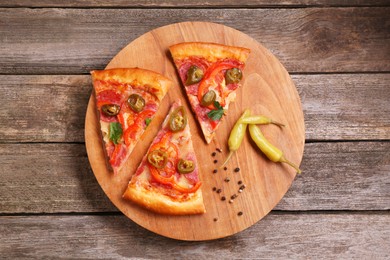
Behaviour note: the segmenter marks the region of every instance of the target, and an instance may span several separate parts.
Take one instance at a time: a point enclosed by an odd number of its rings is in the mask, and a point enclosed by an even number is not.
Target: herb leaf
[[[224,110],[218,101],[214,101],[214,106],[217,108],[207,113],[207,115],[211,120],[216,121],[221,119],[224,113]]]
[[[109,128],[109,138],[114,144],[118,144],[122,136],[123,132],[122,128],[120,123],[116,122],[112,122],[114,123],[110,123]]]
[[[152,119],[150,118],[146,118],[145,121],[146,126],[147,126],[151,123]]]

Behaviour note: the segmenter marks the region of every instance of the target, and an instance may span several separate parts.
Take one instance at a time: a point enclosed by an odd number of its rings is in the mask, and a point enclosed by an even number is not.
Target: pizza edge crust
[[[202,193],[200,188],[194,193],[193,193],[189,199],[184,201],[176,200],[166,195],[159,193],[152,189],[147,189],[143,186],[149,184],[145,183],[139,182],[134,183],[129,183],[127,188],[123,195],[123,198],[131,201],[137,204],[157,213],[171,215],[178,215],[199,214],[206,213],[205,208],[203,202]]]
[[[114,69],[98,70],[94,70],[90,72],[93,78],[93,81],[97,80],[108,81],[114,81],[120,83],[125,83],[133,85],[137,85],[146,91],[153,94],[161,101],[164,97],[169,89],[174,85],[173,81],[167,78],[161,74],[156,72],[145,69],[137,68],[112,68]]]
[[[214,62],[221,59],[234,59],[239,61],[245,63],[250,53],[250,49],[242,47],[231,46],[214,43],[196,42],[185,42],[170,46],[169,49],[171,53],[174,60],[181,60],[189,57],[194,56],[202,57],[211,62]]]

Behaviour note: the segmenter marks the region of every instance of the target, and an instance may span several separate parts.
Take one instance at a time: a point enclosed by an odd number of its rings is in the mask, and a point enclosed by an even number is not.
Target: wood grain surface
[[[263,258],[278,259],[309,259],[323,257],[335,259],[386,259],[390,257],[387,241],[390,235],[390,216],[387,211],[379,214],[365,213],[343,214],[321,213],[312,214],[304,213],[298,214],[280,213],[273,213],[269,215],[262,221],[237,235],[218,240],[197,242],[178,241],[158,236],[141,228],[123,216],[42,216],[38,218],[32,216],[22,217],[0,217],[0,228],[2,235],[0,239],[0,252],[11,258],[75,258],[95,256],[104,259],[120,259],[129,258],[134,259],[253,259]]]
[[[212,173],[218,166],[212,161],[216,159],[222,162],[227,155],[227,141],[231,129],[246,107],[250,108],[254,114],[262,114],[286,124],[283,130],[273,126],[263,129],[264,133],[270,141],[283,149],[287,158],[298,165],[302,159],[305,136],[303,114],[298,93],[288,73],[276,58],[261,45],[248,36],[236,30],[219,24],[200,22],[187,22],[161,27],[143,35],[129,44],[111,60],[107,68],[137,67],[144,68],[161,73],[175,82],[174,86],[169,90],[148,130],[138,144],[122,172],[114,176],[107,168],[96,111],[94,97],[90,100],[86,116],[85,131],[86,145],[90,164],[99,183],[112,202],[126,215],[140,225],[159,234],[173,238],[187,240],[206,240],[220,238],[234,234],[252,225],[266,215],[279,201],[287,191],[295,176],[294,170],[285,165],[272,163],[261,156],[255,146],[247,139],[227,165],[229,170],[223,173],[224,176],[216,177]],[[172,103],[180,99],[188,112],[189,122],[196,155],[199,162],[203,196],[206,210],[205,214],[189,216],[166,216],[152,213],[126,201],[121,197],[133,173],[134,173],[156,134]],[[245,78],[237,94],[237,100],[231,105],[211,144],[207,145],[204,140],[199,126],[195,121],[175,68],[168,52],[168,47],[176,43],[193,41],[212,42],[249,48],[251,52],[243,72]],[[247,186],[242,194],[238,194],[240,180],[244,182]],[[218,148],[222,148],[224,152],[215,157],[210,156]],[[215,185],[223,190],[221,194],[211,191]],[[230,196],[241,195],[232,203],[228,203]],[[225,177],[229,177],[232,182],[224,184]],[[240,167],[240,173],[232,172],[235,167]],[[213,218],[219,218],[218,224],[213,223]],[[229,198],[221,203],[221,196]],[[242,216],[237,214],[242,211],[246,213]]]
[[[92,69],[103,69],[113,56],[132,40],[149,31],[158,27],[181,21],[209,21],[223,24],[248,34],[276,55],[289,72],[311,72],[390,72],[390,53],[388,49],[390,34],[390,7],[381,7],[377,8],[317,8],[271,9],[109,9],[100,9],[16,8],[8,8],[0,9],[0,23],[7,26],[0,26],[0,74],[86,74]]]
[[[30,143],[28,144],[0,144],[0,170],[2,174],[0,180],[0,193],[2,197],[0,204],[0,214],[6,214],[29,213],[33,214],[44,213],[83,213],[118,212],[116,208],[109,200],[98,184],[89,166],[84,144],[66,144]],[[328,142],[310,143],[305,145],[305,152],[301,166],[303,174],[296,177],[291,187],[275,209],[287,211],[339,210],[373,210],[377,211],[390,209],[390,142],[365,142]]]
[[[319,75],[291,75],[298,90],[302,103],[305,119],[306,139],[312,141],[343,140],[390,140],[390,108],[387,104],[390,99],[390,74],[323,74]],[[90,75],[0,75],[0,95],[2,99],[2,108],[0,112],[0,136],[0,142],[84,142],[84,128],[85,114],[92,87]],[[29,115],[24,111],[32,111]],[[360,106],[365,103],[365,107]]]
[[[166,0],[162,1],[156,0],[114,0],[110,1],[100,0],[74,0],[70,1],[54,0],[36,0],[32,1],[26,0],[4,0],[0,3],[0,7],[72,7],[76,8],[81,7],[111,7],[134,8],[145,7],[149,8],[168,7],[192,7],[197,8],[201,7],[206,8],[230,7],[241,8],[252,7],[250,8],[261,7],[276,7],[292,7],[323,6],[327,7],[332,6],[388,6],[389,2],[385,0],[373,0],[369,1],[353,0],[346,1],[344,0],[285,0],[281,1],[263,0],[243,0],[239,1],[231,0],[219,0],[207,1],[195,0],[191,1],[171,0]]]
[[[129,0],[72,0],[68,1],[46,0],[3,0],[0,4],[0,21],[0,203],[0,258],[9,259],[74,258],[80,259],[119,258],[153,258],[240,259],[244,258],[301,259],[390,259],[390,249],[388,245],[389,230],[390,174],[390,113],[388,103],[390,92],[390,19],[389,0],[362,1],[358,0],[285,0],[281,1],[259,0],[227,1]],[[189,242],[167,239],[140,227],[119,212],[99,186],[89,166],[84,143],[84,126],[85,113],[92,86],[88,74],[91,69],[103,68],[121,48],[141,35],[160,26],[188,20],[217,22],[237,29],[249,35],[269,49],[288,69],[299,92],[305,117],[306,139],[305,152],[301,166],[304,173],[295,179],[288,192],[270,214],[251,227],[233,236],[208,242]]]

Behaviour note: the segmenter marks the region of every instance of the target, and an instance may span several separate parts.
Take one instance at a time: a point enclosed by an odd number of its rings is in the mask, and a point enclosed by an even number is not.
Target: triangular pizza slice
[[[157,111],[161,101],[173,83],[168,79],[160,74],[152,71],[138,68],[115,68],[117,69],[97,70],[91,71],[92,78],[102,137],[109,167],[113,170],[114,173],[118,173],[127,161],[137,142],[154,116]]]
[[[161,128],[129,183],[123,197],[157,213],[174,215],[197,214],[205,212],[202,195],[199,173],[199,166],[195,154],[185,108],[184,108],[179,101],[172,105],[169,114],[165,119]]]
[[[240,85],[243,70],[250,50],[245,48],[240,47],[228,46],[214,43],[194,42],[186,42],[174,45],[169,48],[180,77],[185,88],[190,103],[200,125],[207,143],[211,142],[220,123],[223,115],[227,112],[230,102],[234,101],[236,97],[236,91]]]

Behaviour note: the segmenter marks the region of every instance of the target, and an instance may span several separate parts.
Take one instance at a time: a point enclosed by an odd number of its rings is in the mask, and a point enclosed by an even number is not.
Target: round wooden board
[[[230,160],[227,171],[219,170],[217,174],[212,173],[228,154],[227,141],[231,128],[245,108],[250,108],[253,114],[260,114],[268,116],[287,125],[283,130],[274,125],[260,126],[264,134],[273,144],[283,149],[287,158],[299,165],[303,155],[305,135],[303,114],[298,93],[288,73],[278,60],[264,47],[246,34],[220,24],[201,22],[185,22],[165,26],[146,33],[132,42],[117,54],[106,68],[131,67],[144,68],[158,72],[175,81],[176,85],[170,90],[164,99],[157,114],[133,152],[131,159],[120,174],[114,175],[107,170],[100,135],[100,130],[95,108],[94,99],[91,95],[86,115],[85,136],[87,152],[92,169],[101,187],[116,207],[132,220],[148,230],[167,237],[183,240],[207,240],[225,237],[246,229],[257,222],[272,210],[288,190],[296,174],[289,166],[271,162],[258,150],[247,134],[239,150]],[[176,100],[181,99],[187,110],[191,111],[168,50],[169,45],[190,41],[216,42],[228,45],[245,47],[251,49],[244,73],[243,87],[238,90],[236,102],[232,103],[218,131],[215,139],[211,144],[207,145],[200,129],[192,114],[189,119],[196,155],[200,164],[200,171],[203,184],[202,189],[206,210],[206,214],[187,216],[166,216],[153,213],[122,199],[122,195],[126,188],[127,184],[157,132],[171,105]],[[238,193],[240,180],[246,185],[244,192]],[[239,194],[232,204],[228,202],[232,194]],[[211,154],[221,147],[223,151],[212,158]],[[213,191],[213,187],[221,188],[221,194]],[[240,172],[233,172],[236,167],[240,168]],[[227,197],[225,201],[220,200],[222,196]],[[237,212],[244,212],[240,217]],[[219,160],[216,165],[213,160]],[[229,182],[224,181],[229,178]]]

